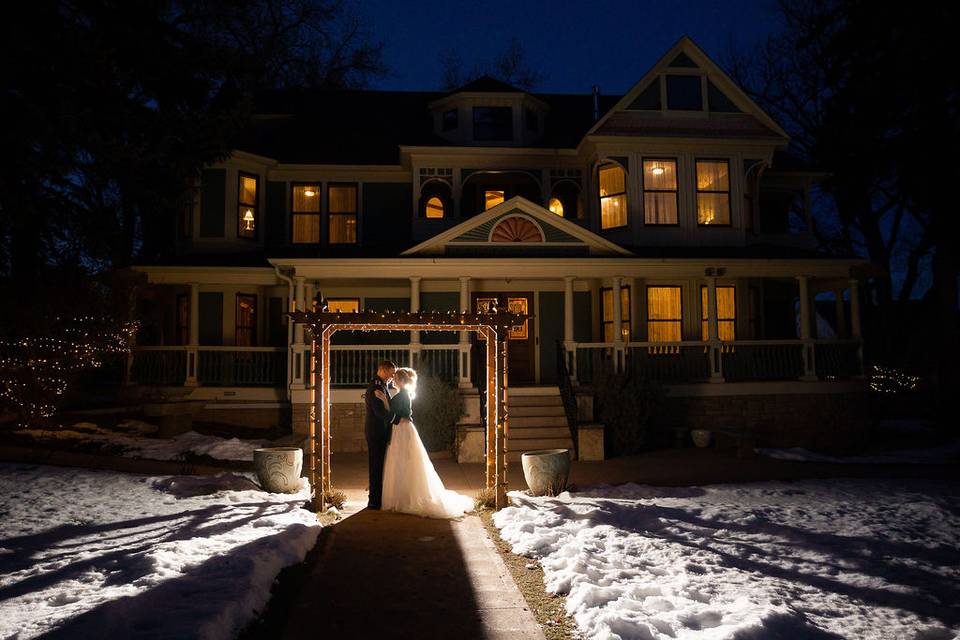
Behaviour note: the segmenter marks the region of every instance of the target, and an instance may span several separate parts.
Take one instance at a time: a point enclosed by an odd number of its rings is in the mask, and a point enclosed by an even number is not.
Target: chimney
[[[593,107],[593,118],[594,122],[598,121],[600,116],[599,101],[600,91],[598,85],[593,85],[592,89]]]

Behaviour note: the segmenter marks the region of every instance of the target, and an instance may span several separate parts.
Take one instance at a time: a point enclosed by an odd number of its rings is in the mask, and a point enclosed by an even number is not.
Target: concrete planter
[[[254,467],[261,486],[265,491],[273,493],[294,493],[298,491],[301,485],[301,476],[303,460],[303,450],[296,447],[272,447],[254,450]]]
[[[570,465],[570,454],[568,449],[549,449],[523,453],[521,457],[523,471],[526,482],[532,494],[536,496],[549,495],[556,495],[565,490],[568,480]]]
[[[691,437],[696,447],[701,448],[705,448],[709,446],[711,439],[711,433],[709,430],[699,429],[694,429],[690,431]]]

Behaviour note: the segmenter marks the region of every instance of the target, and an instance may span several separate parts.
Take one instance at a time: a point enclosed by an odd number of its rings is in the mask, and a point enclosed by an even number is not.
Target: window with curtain
[[[425,205],[425,217],[433,219],[442,219],[445,213],[443,201],[438,196],[432,196],[427,201]]]
[[[604,164],[598,170],[599,193],[601,216],[601,229],[608,229],[627,226],[627,202],[625,172],[618,164]]]
[[[328,188],[328,221],[329,233],[328,240],[330,244],[356,244],[357,237],[358,188],[356,184],[330,184]]]
[[[178,294],[176,299],[177,305],[176,344],[181,345],[185,345],[189,343],[189,326],[190,322],[189,315],[189,294]]]
[[[696,160],[697,193],[697,207],[698,225],[730,225],[730,198],[729,163],[725,160]]]
[[[505,198],[505,192],[502,190],[484,190],[484,211],[503,203]]]
[[[605,343],[614,341],[614,300],[612,288],[601,288],[602,302],[602,314],[604,338]],[[620,288],[621,306],[621,326],[622,340],[628,342],[631,338],[631,325],[630,288],[625,286]]]
[[[236,303],[235,342],[236,346],[256,346],[256,330],[257,296],[250,294],[237,294]]]
[[[556,197],[551,197],[548,204],[548,207],[551,212],[563,218],[564,211],[562,202]]]
[[[678,225],[678,217],[677,162],[672,159],[648,159],[643,161],[644,221],[645,225]]]
[[[245,238],[256,238],[259,220],[258,211],[258,188],[259,180],[257,176],[249,174],[240,173],[238,179],[238,236]]]
[[[678,342],[682,340],[682,317],[681,286],[648,286],[647,291],[647,340],[651,342]]]
[[[735,286],[716,286],[717,306],[718,332],[720,341],[735,341],[736,308],[735,303]],[[710,339],[709,333],[708,308],[708,294],[709,290],[707,286],[701,286],[701,299],[702,341]]]
[[[328,309],[329,312],[355,313],[359,312],[360,304],[359,298],[333,298],[327,299]]]
[[[304,243],[317,244],[321,242],[320,198],[321,190],[319,184],[293,184],[292,189],[291,207],[292,215],[292,243]]]

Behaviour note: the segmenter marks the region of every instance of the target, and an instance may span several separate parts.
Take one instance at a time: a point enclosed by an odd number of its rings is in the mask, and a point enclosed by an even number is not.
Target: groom
[[[368,449],[369,495],[367,509],[380,509],[381,503],[384,459],[392,428],[400,420],[395,412],[385,408],[382,401],[376,396],[376,391],[381,391],[388,397],[392,397],[392,382],[396,368],[395,364],[387,359],[378,364],[377,374],[368,385],[364,395],[366,408],[365,425],[365,435]]]

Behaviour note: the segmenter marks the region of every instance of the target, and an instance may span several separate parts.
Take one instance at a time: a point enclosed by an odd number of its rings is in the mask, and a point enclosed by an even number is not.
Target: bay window
[[[600,166],[598,173],[599,193],[601,217],[601,229],[609,229],[627,226],[627,203],[625,170],[617,164],[609,163]]]
[[[258,207],[258,193],[259,179],[256,175],[247,174],[240,172],[238,178],[238,220],[237,233],[239,237],[254,239],[256,236],[259,222]]]
[[[675,159],[645,159],[643,162],[644,220],[645,225],[678,225],[678,205],[677,164]]]
[[[696,160],[697,197],[697,217],[699,226],[730,225],[730,197],[729,162],[725,160]]]
[[[321,229],[320,208],[321,190],[319,184],[293,184],[292,189],[291,208],[293,243],[297,244],[301,243],[318,244],[321,240]]]
[[[358,190],[357,184],[329,184],[328,189],[328,243],[333,244],[356,244],[357,238]]]

